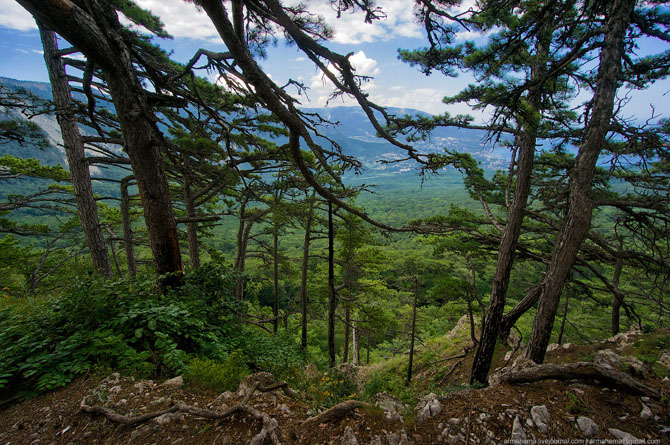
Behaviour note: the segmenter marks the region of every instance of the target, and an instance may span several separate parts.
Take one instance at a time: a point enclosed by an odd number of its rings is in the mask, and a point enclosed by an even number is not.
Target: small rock
[[[459,425],[461,422],[462,421],[458,418],[450,418],[448,422],[450,423],[448,424],[455,426],[455,425]]]
[[[387,439],[390,445],[411,445],[407,435],[406,431],[403,429],[396,433],[387,434]]]
[[[279,405],[278,404],[277,409],[278,411],[287,415],[289,415],[291,414],[291,410],[290,409],[286,404],[283,403]]]
[[[341,439],[340,444],[341,445],[358,445],[358,441],[351,427],[347,426]]]
[[[173,421],[180,421],[184,419],[184,414],[180,412],[177,412],[173,413],[167,413],[155,418],[154,421],[160,425],[164,425],[169,423]]]
[[[642,409],[640,413],[640,417],[645,420],[649,419],[653,417],[653,413],[649,407],[647,405],[643,404],[642,405]]]
[[[378,435],[371,439],[371,440],[368,445],[382,445],[381,439]]]
[[[527,437],[524,430],[523,430],[521,422],[519,416],[516,416],[513,422],[511,437],[512,440],[525,440],[528,438]]]
[[[664,351],[661,355],[659,359],[659,363],[669,368],[670,368],[670,351]]]
[[[168,386],[179,387],[183,386],[184,382],[183,380],[183,376],[177,376],[177,377],[167,380],[163,383],[164,386]]]
[[[637,441],[638,439],[634,436],[626,432],[613,428],[609,428],[609,433],[613,435],[616,439],[618,439],[622,441]]]
[[[587,417],[581,416],[577,418],[577,423],[578,427],[583,434],[588,437],[591,437],[598,434],[599,429],[598,425],[589,418]]]
[[[399,399],[392,395],[385,392],[380,393],[376,394],[370,399],[370,403],[381,408],[386,412],[398,414],[402,414],[408,407]]]
[[[160,397],[155,399],[150,402],[152,404],[159,404],[164,403],[169,399],[167,399],[164,397]]]
[[[438,396],[433,393],[428,394],[430,395],[425,396],[417,406],[419,413],[417,417],[417,422],[421,423],[430,417],[438,415],[442,410],[442,406],[438,399]]]
[[[539,406],[533,406],[530,411],[531,416],[535,425],[538,429],[540,431],[544,433],[548,432],[548,425],[550,421],[550,415],[545,405],[541,405]]]
[[[566,343],[562,345],[562,348],[566,350],[568,350],[572,349],[573,345],[572,343]]]
[[[514,353],[513,349],[512,351],[507,352],[504,358],[505,361],[509,361]]]
[[[479,420],[482,422],[487,422],[490,418],[491,417],[490,414],[486,413],[481,413],[479,416]]]
[[[466,442],[466,439],[464,435],[460,433],[453,435],[449,434],[448,437],[449,443],[453,444],[454,445],[461,444]]]
[[[555,350],[557,350],[561,347],[560,345],[556,343],[553,343],[548,345],[546,352],[551,352]]]

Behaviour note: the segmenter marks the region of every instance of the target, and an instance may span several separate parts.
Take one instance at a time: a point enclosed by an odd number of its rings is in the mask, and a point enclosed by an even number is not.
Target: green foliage
[[[393,370],[381,370],[372,374],[370,378],[361,391],[360,395],[363,400],[367,400],[376,394],[382,392],[386,392],[395,396],[407,404],[413,404],[417,398],[416,388],[412,386],[405,386],[405,377],[398,372]]]
[[[237,350],[227,356],[221,363],[210,359],[196,357],[191,360],[186,367],[183,374],[185,383],[201,389],[210,389],[216,391],[234,391],[239,385],[242,378],[250,373],[248,366],[246,364],[247,359],[241,351]]]
[[[567,394],[568,400],[566,407],[567,411],[575,415],[584,414],[588,414],[589,410],[588,408],[581,399],[577,397],[574,393],[570,392]]]
[[[358,391],[357,383],[346,373],[340,372],[335,369],[330,369],[322,375],[316,374],[308,383],[308,393],[311,398],[315,408],[329,408],[345,400],[354,398]]]
[[[0,159],[0,166],[7,168],[9,174],[19,176],[27,176],[35,178],[51,179],[55,181],[65,181],[69,180],[69,172],[60,165],[50,166],[44,165],[38,160],[33,158],[25,159],[5,154]]]
[[[0,310],[0,344],[7,345],[0,353],[0,393],[18,388],[21,394],[27,396],[65,385],[75,377],[96,368],[111,368],[137,375],[170,375],[181,372],[186,367],[189,353],[211,360],[238,360],[241,354],[247,359],[236,368],[229,362],[223,362],[232,377],[242,375],[248,363],[258,369],[282,372],[301,363],[297,348],[285,336],[275,339],[239,325],[236,318],[244,314],[244,304],[233,299],[230,292],[231,274],[222,266],[209,264],[187,276],[187,286],[167,295],[154,295],[155,281],[142,277],[106,281],[95,277],[73,278],[74,284],[64,294],[31,306],[8,305]],[[238,349],[243,352],[231,353]]]

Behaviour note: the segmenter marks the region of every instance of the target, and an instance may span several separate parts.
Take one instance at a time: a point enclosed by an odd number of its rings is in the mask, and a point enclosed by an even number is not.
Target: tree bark
[[[130,215],[130,199],[128,189],[130,181],[134,179],[133,175],[123,178],[120,185],[121,201],[120,207],[124,237],[124,245],[126,256],[126,262],[129,273],[134,277],[137,273],[137,266],[134,252],[134,248],[132,228],[132,223]]]
[[[191,186],[191,182],[189,178],[189,171],[185,171],[184,178],[183,191],[186,216],[189,220],[186,224],[189,255],[191,270],[197,269],[200,265],[199,245],[198,240],[196,215],[195,204],[193,197]]]
[[[279,253],[278,249],[279,239],[279,229],[277,220],[275,215],[275,221],[273,224],[273,245],[272,249],[273,269],[273,290],[274,296],[273,313],[274,317],[273,324],[273,333],[276,334],[278,330],[279,302]]]
[[[544,364],[507,372],[499,375],[493,374],[491,379],[493,384],[505,383],[512,384],[527,383],[550,379],[562,380],[585,379],[597,379],[625,389],[634,394],[639,394],[659,398],[660,394],[658,390],[634,379],[628,375],[611,367],[607,367],[597,363],[587,362],[579,362],[563,364]]]
[[[349,358],[350,329],[350,325],[351,321],[350,316],[350,307],[347,305],[345,308],[344,334],[344,339],[343,354],[342,363],[347,363]]]
[[[334,281],[334,238],[333,215],[332,202],[330,199],[328,202],[328,293],[329,297],[328,302],[328,336],[329,364],[331,368],[335,367],[335,319],[336,299]]]
[[[410,336],[410,345],[409,356],[408,371],[406,380],[405,385],[409,386],[411,381],[413,369],[414,349],[415,340],[416,318],[416,312],[419,289],[419,284],[418,277],[413,277],[414,285],[414,295],[412,309],[411,331]]]
[[[527,96],[528,111],[520,116],[521,122],[517,137],[518,149],[518,156],[515,187],[506,225],[500,243],[496,268],[493,280],[490,301],[487,316],[483,322],[479,345],[473,363],[471,382],[485,383],[487,378],[500,330],[516,250],[522,226],[531,185],[531,181],[538,128],[540,121],[539,111],[542,104],[542,88],[546,70],[546,61],[552,34],[542,36],[538,41],[536,61],[531,70],[531,81],[537,82],[536,86],[531,88]]]
[[[611,327],[611,331],[613,336],[618,334],[620,329],[620,310],[622,301],[624,297],[619,290],[619,283],[623,265],[623,260],[622,256],[623,252],[623,240],[619,237],[618,242],[616,263],[612,281],[612,287],[615,295],[614,296],[612,308]]]
[[[300,291],[301,299],[302,318],[301,323],[301,350],[306,352],[307,344],[307,330],[308,312],[307,287],[309,264],[309,256],[310,248],[314,206],[315,191],[313,191],[309,203],[309,207],[305,224],[305,233],[303,247],[303,255],[301,275],[301,287]]]
[[[124,145],[132,166],[138,185],[143,205],[150,245],[157,274],[165,277],[161,281],[162,287],[175,287],[183,285],[183,272],[176,225],[161,153],[165,146],[165,141],[156,124],[157,119],[147,101],[147,96],[136,74],[131,49],[122,36],[122,28],[115,14],[110,14],[110,5],[90,1],[90,14],[68,0],[44,2],[37,0],[19,0],[17,1],[39,21],[65,38],[91,61],[101,68],[117,112],[124,140]]]
[[[611,5],[603,44],[600,56],[600,62],[596,83],[597,87],[592,102],[592,113],[586,128],[585,138],[577,156],[576,163],[570,175],[568,210],[557,239],[551,261],[543,279],[542,292],[527,350],[527,357],[538,363],[542,363],[549,343],[555,316],[565,280],[576,259],[577,253],[590,227],[593,205],[591,194],[593,177],[597,160],[604,145],[613,114],[614,103],[622,68],[622,58],[624,54],[624,39],[635,4],[635,0],[615,0]]]
[[[80,220],[95,271],[101,276],[112,277],[112,271],[108,252],[99,220],[96,203],[94,197],[88,165],[86,158],[84,144],[79,129],[74,111],[75,107],[72,100],[71,91],[63,63],[58,53],[58,47],[56,35],[53,31],[48,30],[38,21],[39,32],[44,52],[44,58],[50,81],[56,113],[56,117],[62,133],[63,143],[70,170],[70,178],[73,185]]]

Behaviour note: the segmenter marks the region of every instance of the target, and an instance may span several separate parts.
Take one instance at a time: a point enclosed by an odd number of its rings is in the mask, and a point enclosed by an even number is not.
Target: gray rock
[[[568,350],[572,349],[573,345],[572,343],[566,343],[562,345],[562,348],[566,350]]]
[[[577,418],[577,423],[578,427],[583,434],[588,437],[591,437],[599,433],[599,429],[598,425],[589,418],[587,417],[581,416]]]
[[[408,438],[406,431],[403,429],[396,433],[387,434],[387,439],[390,445],[409,445],[411,444]]]
[[[664,351],[661,355],[659,361],[659,363],[669,368],[670,368],[670,351]]]
[[[380,436],[379,437],[378,435],[371,439],[371,440],[368,445],[382,445],[382,442]]]
[[[538,406],[533,406],[530,411],[531,416],[536,427],[540,431],[544,433],[548,432],[548,425],[550,421],[550,415],[545,405]]]
[[[184,419],[184,414],[180,412],[176,412],[172,413],[167,413],[155,418],[154,421],[160,425],[164,425],[170,423],[174,421],[180,421]]]
[[[465,437],[462,433],[458,433],[455,435],[448,434],[447,438],[450,444],[457,445],[457,444],[461,444],[467,442]]]
[[[417,422],[420,423],[424,421],[428,418],[438,415],[442,410],[442,406],[438,399],[438,396],[433,393],[428,394],[430,395],[425,396],[422,400],[417,406],[419,413],[417,417]]]
[[[408,407],[400,400],[392,395],[385,392],[383,392],[374,395],[370,400],[370,403],[383,409],[384,411],[401,415]]]
[[[645,420],[649,419],[653,417],[653,413],[649,407],[647,405],[643,404],[642,405],[642,409],[640,413],[640,417]]]
[[[621,440],[622,441],[637,441],[638,439],[634,436],[628,433],[614,428],[610,428],[608,431],[613,436],[617,439]]]
[[[561,347],[560,345],[556,343],[551,343],[553,344],[549,344],[546,350],[546,352],[551,352],[555,350],[557,350]]]
[[[519,416],[516,416],[513,422],[513,425],[511,435],[511,440],[526,440],[527,438],[520,419]]]
[[[177,377],[167,380],[163,383],[164,386],[168,386],[179,387],[183,386],[184,382],[182,376],[177,376]]]
[[[449,422],[450,425],[459,425],[461,422],[462,421],[458,418],[450,418],[448,422]]]
[[[479,420],[482,422],[487,422],[490,418],[491,417],[490,414],[486,413],[481,413],[479,416]]]
[[[347,426],[345,429],[343,436],[341,438],[340,445],[358,445],[358,441],[351,427]]]

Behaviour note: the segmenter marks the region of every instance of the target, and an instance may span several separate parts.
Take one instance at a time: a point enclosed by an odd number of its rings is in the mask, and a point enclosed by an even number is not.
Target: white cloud
[[[161,18],[165,25],[166,31],[176,38],[180,37],[201,40],[215,40],[219,43],[220,39],[216,30],[208,16],[197,8],[194,4],[178,0],[167,1],[161,0],[137,0],[137,4],[142,7],[149,10]]]
[[[22,31],[37,29],[36,23],[32,15],[29,13],[14,0],[0,0],[0,25],[5,27]]]
[[[359,11],[354,13],[346,12],[337,17],[337,12],[328,0],[314,0],[309,3],[309,11],[322,16],[334,32],[333,40],[338,43],[345,44],[354,44],[384,40],[388,40],[395,37],[421,37],[420,27],[414,20],[413,8],[407,0],[381,0],[377,2],[386,14],[386,18],[368,23],[364,23],[364,14]],[[292,1],[289,3],[298,3],[298,1]]]

